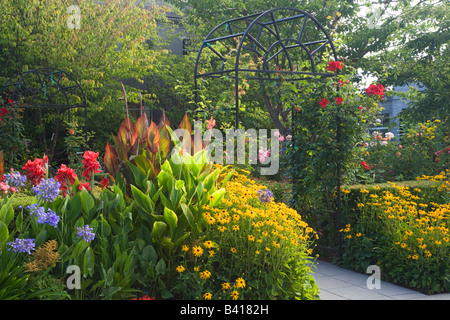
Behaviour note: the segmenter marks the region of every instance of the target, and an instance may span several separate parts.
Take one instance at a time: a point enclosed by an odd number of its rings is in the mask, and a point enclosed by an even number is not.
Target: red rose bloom
[[[43,159],[36,158],[33,162],[29,159],[28,161],[22,169],[26,171],[26,176],[28,180],[33,186],[37,186],[45,176],[46,172],[44,161]]]
[[[336,103],[339,105],[343,103],[343,98],[341,97],[335,97]]]
[[[361,161],[361,163],[365,168],[365,169],[369,170],[369,167],[365,161]]]
[[[102,171],[98,169],[100,168],[100,166],[99,161],[98,163],[97,158],[99,154],[98,152],[96,153],[92,151],[86,151],[83,156],[82,164],[83,163],[84,164],[83,168],[84,170],[82,174],[82,176],[86,178],[88,180],[90,180],[92,172],[93,173],[98,173]]]
[[[329,102],[327,99],[323,98],[319,103],[322,108],[324,108]]]
[[[377,85],[372,84],[367,88],[365,89],[366,93],[370,96],[373,95],[377,95],[380,97],[380,101],[382,99],[385,93],[384,91],[385,89],[382,84],[375,84]]]
[[[333,61],[329,62],[329,64],[327,68],[328,71],[336,71],[337,69],[341,69],[341,71],[343,66],[342,62],[338,61]]]
[[[5,115],[10,113],[9,110],[8,110],[5,108],[1,108],[0,111],[0,117],[4,117]]]
[[[60,169],[58,169],[57,174],[55,178],[61,185],[60,189],[63,193],[63,196],[65,196],[68,190],[69,185],[73,185],[77,178],[77,176],[74,170],[70,168],[63,164],[62,164]]]

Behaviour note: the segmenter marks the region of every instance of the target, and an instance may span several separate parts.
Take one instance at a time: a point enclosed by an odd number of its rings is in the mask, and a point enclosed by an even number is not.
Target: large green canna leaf
[[[0,247],[5,244],[9,237],[9,233],[7,225],[2,221],[0,221]]]
[[[153,163],[152,163],[150,159],[145,156],[141,155],[139,155],[135,157],[134,156],[133,161],[137,168],[147,175],[149,180],[153,181],[156,177],[156,170]]]
[[[164,210],[164,217],[165,221],[169,227],[171,234],[172,238],[178,223],[178,218],[174,211],[170,210],[169,208],[165,207]]]
[[[150,214],[154,213],[155,209],[155,205],[149,196],[145,195],[142,191],[135,187],[136,186],[131,185],[131,189],[133,197],[137,202],[140,207],[146,212]]]
[[[167,225],[165,222],[161,221],[156,221],[155,223],[154,221],[152,232],[151,231],[152,239],[155,241],[161,237],[167,227]]]
[[[9,198],[6,198],[1,205],[0,210],[0,221],[3,221],[7,226],[13,220],[14,216],[14,211],[12,206],[12,202],[14,195]]]

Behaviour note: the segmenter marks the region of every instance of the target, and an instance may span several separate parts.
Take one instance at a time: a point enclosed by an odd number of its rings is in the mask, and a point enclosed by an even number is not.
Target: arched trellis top
[[[65,71],[58,69],[49,67],[45,67],[27,71],[14,75],[3,84],[0,93],[7,92],[9,98],[15,102],[17,107],[24,108],[56,109],[59,111],[69,110],[69,122],[70,120],[70,109],[79,108],[84,108],[85,126],[85,139],[87,139],[87,104],[85,94],[82,88],[76,79],[70,74]]]
[[[204,77],[208,78],[233,77],[235,81],[236,113],[236,127],[239,123],[239,80],[240,74],[244,74],[248,79],[265,80],[284,80],[293,81],[313,79],[318,76],[325,77],[335,76],[335,73],[327,72],[325,68],[318,68],[319,64],[324,61],[337,60],[337,55],[331,37],[317,19],[305,11],[294,8],[275,8],[270,10],[225,21],[213,28],[203,41],[198,53],[194,69],[195,87],[197,93],[197,79]],[[207,59],[201,58],[207,55]]]
[[[1,92],[10,90],[10,98],[24,108],[61,108],[65,109],[78,108],[85,108],[87,105],[84,92],[77,80],[70,74],[62,70],[54,68],[47,67],[26,71],[12,76],[2,87]]]

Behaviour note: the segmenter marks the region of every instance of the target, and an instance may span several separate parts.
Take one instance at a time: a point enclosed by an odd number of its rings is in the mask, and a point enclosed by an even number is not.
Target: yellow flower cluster
[[[423,123],[419,123],[419,126],[417,131],[408,133],[407,136],[409,138],[413,137],[414,135],[417,137],[423,137],[431,140],[435,138],[435,132],[437,128],[437,124],[441,122],[438,118],[433,121],[429,120],[427,122]]]
[[[386,228],[383,232],[388,232],[395,245],[402,249],[406,250],[406,258],[416,261],[427,258],[440,259],[450,259],[450,235],[449,231],[450,227],[450,203],[438,203],[427,200],[421,189],[417,188],[412,189],[389,182],[394,187],[393,192],[389,191],[383,191],[382,195],[372,194],[366,189],[360,190],[363,198],[357,207],[363,212],[362,217],[372,216],[378,218]],[[448,172],[443,172],[436,176],[422,176],[417,178],[417,180],[423,180],[440,181],[440,184],[435,185],[437,192],[442,191],[442,185],[448,186],[449,180]],[[351,229],[351,225],[346,225],[346,228],[340,231],[346,233],[345,238],[352,239]],[[444,196],[448,190],[442,193]]]
[[[181,264],[176,269],[182,278],[193,280],[200,285],[203,299],[211,299],[217,297],[223,299],[230,298],[234,300],[240,298],[247,292],[253,293],[252,288],[247,288],[244,276],[252,275],[265,281],[264,272],[270,274],[271,270],[279,270],[283,265],[284,259],[288,258],[292,259],[294,254],[311,255],[312,251],[311,245],[317,237],[316,233],[302,218],[295,210],[282,203],[278,203],[272,200],[268,202],[266,197],[261,200],[258,191],[268,189],[264,186],[258,184],[253,180],[248,178],[248,171],[233,172],[233,177],[225,185],[226,193],[220,205],[216,207],[202,205],[203,215],[207,228],[199,238],[183,245],[181,249]],[[243,274],[233,282],[222,282],[230,274]],[[219,185],[229,171],[224,170],[218,180]]]
[[[258,184],[253,180],[248,178],[245,171],[241,173],[236,172],[233,179],[226,184],[227,196],[223,199],[223,208],[214,208],[206,205],[202,208],[206,211],[202,214],[211,227],[215,227],[219,232],[232,231],[239,233],[244,231],[249,242],[256,243],[269,242],[272,248],[280,248],[280,242],[286,241],[295,246],[303,246],[309,241],[318,237],[315,231],[305,222],[297,211],[289,207],[285,204],[272,201],[264,203],[259,199],[258,190],[266,189],[266,187]],[[255,248],[256,251],[262,248]],[[269,241],[262,241],[266,239]]]

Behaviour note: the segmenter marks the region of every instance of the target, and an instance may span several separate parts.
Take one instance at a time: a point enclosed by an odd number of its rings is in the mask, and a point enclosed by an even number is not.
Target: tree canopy
[[[340,61],[360,71],[358,81],[365,77],[374,78],[388,86],[393,85],[418,84],[425,86],[426,90],[419,93],[415,91],[408,95],[412,107],[408,112],[418,117],[444,116],[448,111],[448,94],[449,22],[449,5],[447,1],[434,0],[412,0],[396,1],[392,0],[374,1],[362,0],[358,1],[326,0],[280,0],[276,1],[248,0],[233,1],[223,0],[169,0],[167,1],[185,12],[187,27],[194,38],[197,50],[203,38],[210,30],[221,22],[229,19],[263,11],[278,7],[294,7],[311,13],[320,21],[333,38],[334,43],[337,48]],[[264,98],[266,107],[269,111],[276,108],[273,101]]]

